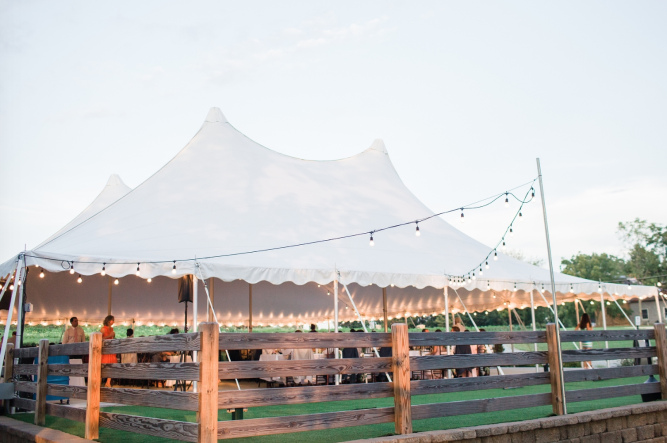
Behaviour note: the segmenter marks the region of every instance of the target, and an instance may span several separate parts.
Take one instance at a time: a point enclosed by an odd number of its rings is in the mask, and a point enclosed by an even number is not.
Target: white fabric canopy
[[[259,283],[256,295],[266,286],[266,304],[256,301],[254,319],[289,315],[308,316],[309,322],[333,317],[331,296],[316,286],[330,284],[338,270],[341,282],[349,285],[360,311],[371,317],[381,317],[381,287],[395,286],[396,305],[390,309],[395,315],[442,312],[444,286],[452,286],[445,275],[466,275],[488,255],[490,248],[467,236],[437,216],[420,224],[421,236],[415,237],[415,224],[374,234],[375,247],[369,246],[369,234],[329,242],[248,254],[237,254],[365,232],[433,215],[402,183],[381,140],[376,140],[368,150],[349,158],[331,161],[309,161],[282,155],[253,142],[230,125],[218,108],[212,108],[200,130],[186,147],[146,181],[131,191],[115,175],[97,200],[72,222],[34,249],[25,253],[27,266],[35,265],[52,272],[64,271],[72,261],[76,273],[85,276],[99,274],[105,262],[107,275],[124,278],[119,288],[147,284],[143,279],[163,276],[171,278],[189,274],[222,280],[216,287],[216,292],[241,295],[228,297],[226,308],[220,309],[220,322],[247,321],[247,283]],[[483,276],[457,290],[470,310],[483,310],[506,306],[499,301],[525,306],[529,291],[549,286],[549,271],[498,253],[499,261],[490,260]],[[599,297],[598,283],[556,273],[558,297]],[[602,292],[639,296],[657,295],[656,288],[606,284]],[[177,304],[170,313],[155,317],[155,322],[182,317]],[[165,279],[163,300],[170,300],[175,291],[175,283]],[[15,268],[16,257],[0,265],[0,274],[5,275]],[[341,319],[354,318],[352,311],[341,304]],[[459,309],[454,291],[450,289],[451,309]],[[51,304],[61,303],[65,297],[53,293]],[[159,279],[154,279],[149,293],[156,294]],[[80,287],[69,274],[64,275],[77,291]],[[154,296],[134,303],[156,303]],[[92,287],[92,280],[87,278],[83,286]],[[132,276],[140,266],[140,278]]]

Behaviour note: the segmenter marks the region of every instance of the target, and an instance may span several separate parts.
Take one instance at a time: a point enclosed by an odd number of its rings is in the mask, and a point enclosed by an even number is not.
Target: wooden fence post
[[[548,348],[548,359],[550,376],[553,413],[556,415],[565,415],[565,400],[562,396],[562,391],[561,380],[559,370],[561,363],[562,356],[558,352],[557,339],[558,341],[556,324],[550,323],[546,327],[546,336]]]
[[[48,362],[49,344],[49,339],[41,339],[39,343],[38,366],[37,375],[36,398],[34,414],[34,421],[35,425],[44,426],[45,424],[46,407],[47,385]]]
[[[218,439],[218,382],[219,378],[218,373],[218,361],[219,331],[218,324],[213,322],[206,322],[199,325],[200,342],[199,365],[199,381],[198,404],[198,412],[197,416],[198,422],[198,443],[217,443]]]
[[[3,381],[7,383],[8,382],[13,382],[14,356],[14,345],[8,342],[7,349],[5,354],[4,371],[4,377]],[[10,414],[12,404],[10,400],[4,400],[5,408],[5,414],[8,415]]]
[[[90,334],[89,343],[89,353],[88,376],[87,396],[86,419],[85,424],[85,438],[91,440],[99,438],[99,424],[100,402],[101,376],[102,338],[102,334],[98,332]]]
[[[392,366],[394,389],[395,434],[407,434],[412,433],[411,404],[410,381],[410,368],[409,345],[408,331],[407,324],[400,324],[396,323],[391,325],[392,337]]]
[[[664,323],[657,323],[654,325],[655,337],[655,341],[658,360],[658,365],[661,390],[661,395],[663,400],[667,399],[667,335]]]

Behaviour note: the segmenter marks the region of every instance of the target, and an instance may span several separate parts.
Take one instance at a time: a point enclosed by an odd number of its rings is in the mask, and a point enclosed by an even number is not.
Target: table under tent
[[[25,323],[57,323],[76,315],[82,323],[99,323],[111,311],[119,323],[182,325],[184,311],[177,299],[177,279],[191,274],[196,282],[193,308],[188,314],[196,330],[197,321],[215,317],[221,325],[298,325],[328,321],[377,320],[446,313],[459,314],[496,309],[551,306],[549,271],[512,258],[463,234],[426,207],[400,180],[380,139],[358,155],[335,161],[309,161],[287,156],[261,146],[232,127],[218,108],[212,108],[196,136],[168,163],[135,189],[130,189],[115,175],[95,201],[70,223],[34,249],[20,253],[0,266],[0,275],[7,276],[18,271],[33,311],[26,314]],[[657,288],[622,284],[604,284],[558,273],[554,274],[557,302],[592,299],[612,301],[631,296],[658,296]],[[1,296],[11,298],[11,306],[20,306],[25,292],[4,285]],[[423,219],[390,230],[381,228]]]

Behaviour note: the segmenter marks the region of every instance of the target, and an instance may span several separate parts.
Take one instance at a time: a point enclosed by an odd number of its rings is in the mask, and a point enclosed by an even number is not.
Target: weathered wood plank
[[[102,427],[153,436],[191,442],[197,442],[197,423],[184,422],[169,420],[119,414],[104,412],[100,412],[100,424]]]
[[[13,379],[14,373],[14,360],[15,356],[14,351],[15,353],[14,345],[11,343],[7,343],[7,348],[5,353],[4,370],[4,375],[3,382],[9,382]]]
[[[564,378],[566,383],[572,382],[591,381],[596,381],[639,376],[645,376],[658,374],[658,365],[642,365],[640,366],[633,366],[610,368],[592,369],[570,370],[564,372]]]
[[[409,333],[409,340],[410,346],[451,346],[467,344],[472,345],[514,344],[535,343],[546,343],[546,333],[542,331],[504,331],[502,332],[467,332],[463,334],[455,332]]]
[[[87,377],[89,368],[87,364],[53,364],[48,366],[48,375],[65,376],[72,376]]]
[[[199,364],[199,380],[198,393],[199,391],[197,422],[198,420],[198,443],[217,443],[218,417],[218,342],[219,332],[217,323],[206,322],[199,324],[199,330],[201,347],[201,351],[198,356]]]
[[[516,352],[514,353],[492,354],[464,354],[454,355],[410,357],[411,362],[410,365],[412,370],[443,369],[469,368],[478,367],[507,365],[542,364],[547,363],[547,352]]]
[[[656,343],[656,350],[658,359],[659,376],[661,388],[661,397],[663,400],[667,399],[667,332],[663,323],[656,323],[654,326],[654,332]]]
[[[142,353],[150,353],[170,351],[198,351],[200,348],[200,339],[198,333],[185,333],[181,334],[173,334],[125,339],[120,339],[104,340],[102,351],[103,354]]]
[[[126,379],[183,380],[189,380],[199,381],[199,363],[186,362],[180,363],[124,363],[106,364],[102,365],[102,377],[121,378]]]
[[[394,411],[395,433],[403,435],[412,433],[411,399],[410,383],[411,373],[409,350],[409,344],[407,324],[401,323],[396,323],[391,325],[392,337],[392,364],[394,395]]]
[[[36,393],[37,389],[37,385],[35,382],[21,381],[14,381],[14,390],[20,392]]]
[[[218,402],[218,409],[246,408],[273,405],[296,404],[367,399],[393,397],[393,383],[370,383],[368,384],[357,384],[322,386],[290,387],[278,389],[272,388],[243,390],[239,391],[219,391]]]
[[[584,331],[560,331],[561,342],[606,341],[627,341],[649,339],[654,339],[655,337],[654,331],[650,329],[646,329],[612,330],[600,330]]]
[[[412,420],[480,413],[542,406],[551,405],[551,393],[544,393],[542,394],[536,394],[517,396],[492,398],[475,400],[459,401],[432,404],[412,405]]]
[[[280,376],[313,375],[328,374],[326,375],[358,373],[378,373],[391,371],[391,357],[381,358],[356,358],[334,359],[300,360],[274,361],[219,362],[219,379],[233,379],[258,378]]]
[[[102,334],[98,332],[90,334],[89,349],[88,378],[87,401],[85,420],[85,438],[90,440],[99,439],[100,390],[102,381],[101,368]]]
[[[259,349],[289,349],[312,348],[337,348],[360,347],[376,347],[391,346],[391,337],[389,333],[327,333],[321,332],[316,334],[302,333],[220,333],[219,349],[224,350]]]
[[[550,378],[552,407],[554,415],[565,415],[565,410],[566,400],[563,395],[564,387],[563,377],[561,379],[562,363],[558,340],[558,330],[557,325],[553,323],[548,323],[546,328],[548,351],[549,372]]]
[[[224,439],[287,433],[355,426],[394,422],[394,416],[393,407],[384,408],[366,409],[347,411],[312,414],[306,415],[288,416],[232,421],[222,421],[218,423],[218,439]]]
[[[80,343],[76,343],[53,345],[49,346],[49,355],[53,356],[57,356],[88,355],[89,342],[82,342]],[[29,348],[23,348],[19,350],[20,358],[37,357],[39,352],[38,347],[31,347]]]
[[[38,369],[37,365],[27,364],[16,364],[18,365],[14,365],[14,375],[29,375],[36,376],[37,374]]]
[[[81,422],[85,422],[85,410],[69,406],[60,405],[51,403],[46,403],[46,414],[48,415],[55,416]],[[22,398],[15,398],[13,401],[15,406],[30,411],[35,411],[36,402],[33,400]]]
[[[579,350],[570,350],[562,351],[562,356],[563,362],[597,361],[607,360],[626,359],[644,358],[655,357],[657,354],[655,347],[646,347],[644,348],[615,348],[601,349]]]
[[[46,404],[47,386],[47,372],[48,366],[49,344],[48,339],[42,339],[39,343],[39,356],[36,386],[36,400],[34,420],[35,425],[41,426],[45,425]]]
[[[635,384],[587,389],[566,391],[566,397],[568,402],[576,402],[628,396],[661,392],[660,383],[643,383],[639,384]]]
[[[531,372],[532,373],[496,376],[464,378],[426,380],[415,380],[411,382],[411,391],[412,395],[421,395],[447,393],[494,389],[515,388],[546,384],[550,384],[549,373],[541,372],[537,373]]]

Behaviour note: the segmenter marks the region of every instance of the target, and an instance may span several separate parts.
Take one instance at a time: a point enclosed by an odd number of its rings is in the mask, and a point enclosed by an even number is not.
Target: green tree
[[[562,272],[566,274],[575,276],[591,280],[609,282],[617,280],[624,275],[625,265],[625,261],[621,258],[604,253],[601,254],[593,253],[589,255],[580,253],[570,259],[562,259],[561,264],[565,266]]]
[[[667,274],[667,227],[662,226],[637,218],[633,221],[624,223],[620,221],[617,231],[620,238],[626,246],[629,257],[625,267],[625,273],[629,276],[635,278],[645,285],[654,285],[664,281],[664,277],[653,277]]]

